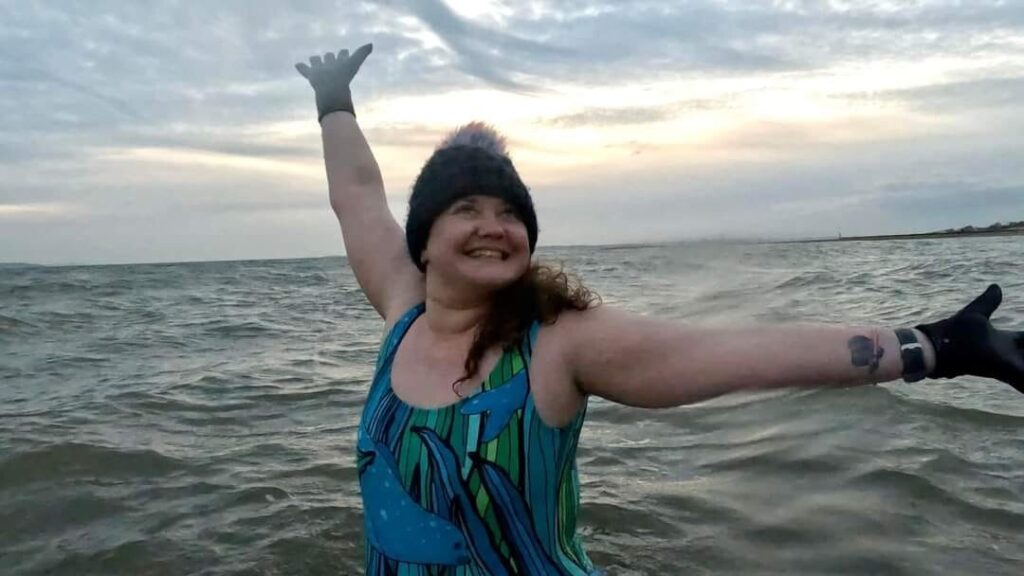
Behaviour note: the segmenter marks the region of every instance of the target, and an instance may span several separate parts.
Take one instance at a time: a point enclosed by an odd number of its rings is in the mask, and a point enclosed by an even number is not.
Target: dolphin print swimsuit
[[[528,369],[539,325],[536,320],[518,345],[507,348],[479,391],[450,406],[433,409],[412,407],[398,398],[391,388],[391,369],[398,346],[415,319],[426,310],[422,302],[406,312],[384,338],[358,432],[357,462],[365,516],[366,575],[444,575],[459,576],[550,575],[585,576],[595,573],[575,531],[579,500],[576,449],[586,409],[581,409],[573,421],[562,429],[544,425],[536,410],[530,388]]]

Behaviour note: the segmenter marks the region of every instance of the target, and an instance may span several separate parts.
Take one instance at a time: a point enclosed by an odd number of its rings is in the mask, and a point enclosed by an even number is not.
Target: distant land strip
[[[1008,225],[1002,225],[998,224],[983,228],[968,227],[935,232],[923,233],[883,235],[822,238],[785,241],[781,243],[843,242],[852,241],[872,241],[951,238],[997,236],[1024,235],[1024,222],[1015,222]]]

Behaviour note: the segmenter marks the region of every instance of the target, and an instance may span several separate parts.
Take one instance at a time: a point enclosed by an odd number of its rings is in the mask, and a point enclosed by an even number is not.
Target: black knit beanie
[[[438,147],[423,167],[413,186],[405,229],[409,254],[419,269],[425,273],[425,266],[421,259],[434,220],[456,200],[473,195],[487,195],[503,199],[516,210],[527,228],[530,253],[534,252],[538,234],[537,220],[530,192],[520,178],[507,153],[504,140],[493,128],[478,122],[474,122],[460,128],[449,135]]]

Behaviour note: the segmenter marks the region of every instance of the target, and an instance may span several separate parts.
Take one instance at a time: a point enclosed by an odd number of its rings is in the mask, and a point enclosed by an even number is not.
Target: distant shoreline
[[[790,244],[840,242],[956,238],[973,237],[1009,236],[1024,235],[1024,227],[1002,230],[980,230],[964,232],[941,232],[824,238],[781,240],[750,238],[741,238],[701,239],[695,240],[628,243],[627,244],[565,245],[544,246],[546,248],[566,248],[583,247],[613,249],[634,249],[692,243],[764,244]],[[345,258],[344,253],[335,255],[301,256],[274,258],[256,258],[219,260],[136,262],[110,263],[78,263],[44,264],[21,262],[0,262],[0,269],[9,268],[38,267],[56,268],[63,267],[122,266],[215,263],[279,260],[300,260],[330,258]]]
[[[942,232],[865,236],[829,238],[795,240],[783,241],[777,243],[808,243],[831,242],[864,241],[902,240],[919,239],[935,239],[952,238],[998,236],[1024,235],[1024,229],[1018,229],[991,231],[953,232]]]

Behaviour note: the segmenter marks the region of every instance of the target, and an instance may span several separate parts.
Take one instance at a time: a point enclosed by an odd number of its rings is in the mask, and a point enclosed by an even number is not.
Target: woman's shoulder
[[[614,343],[635,335],[651,318],[602,303],[582,310],[568,309],[561,312],[553,321],[543,323],[537,336],[538,344],[554,349],[559,360],[568,364],[570,369],[582,358],[589,358],[597,345],[604,349],[614,349]]]
[[[545,321],[537,320],[541,330],[556,337],[564,338],[573,336],[586,329],[587,324],[596,316],[603,315],[607,305],[602,304],[582,310],[568,308],[561,311],[552,319]]]
[[[568,309],[561,311],[553,319],[535,321],[531,327],[531,336],[537,349],[545,351],[545,358],[563,365],[569,360],[568,355],[573,346],[585,332],[588,322],[588,318],[593,315],[597,307],[593,307],[585,310]]]
[[[586,312],[567,310],[562,312],[552,321],[535,323],[534,328],[536,332],[530,368],[531,376],[531,388],[537,409],[543,421],[550,427],[561,428],[571,423],[585,403],[585,397],[575,380],[571,357],[571,344],[578,329],[577,317]]]
[[[385,319],[385,323],[383,331],[382,344],[386,347],[390,346],[399,334],[404,332],[413,321],[421,314],[424,309],[425,304],[421,301],[407,306],[402,310],[397,309],[393,312],[389,312]]]

